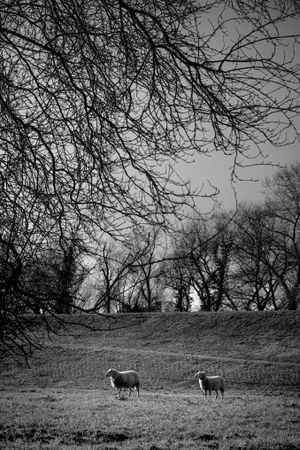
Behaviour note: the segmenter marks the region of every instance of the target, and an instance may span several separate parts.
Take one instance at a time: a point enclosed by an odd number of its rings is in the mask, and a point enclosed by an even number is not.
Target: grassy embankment
[[[300,377],[299,332],[300,314],[295,312],[253,313],[155,314],[123,315],[108,320],[97,316],[79,316],[75,319],[86,327],[73,324],[68,327],[68,333],[60,324],[56,325],[59,336],[45,342],[45,349],[34,356],[30,368],[3,361],[0,370],[1,401],[0,447],[7,449],[73,449],[77,448],[100,449],[190,449],[203,448],[236,449],[295,449],[300,447],[298,386]],[[141,397],[137,399],[135,394],[123,401],[116,398],[104,374],[109,367],[120,369],[133,368],[139,371],[142,381]],[[203,397],[193,377],[198,370],[204,370],[209,374],[221,374],[225,377],[227,389],[223,401]]]

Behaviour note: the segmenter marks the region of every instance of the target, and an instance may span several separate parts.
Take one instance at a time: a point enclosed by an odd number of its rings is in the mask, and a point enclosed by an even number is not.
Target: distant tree
[[[295,310],[299,307],[300,297],[300,162],[277,171],[273,178],[266,181],[266,206],[268,215],[274,223],[274,239],[272,247],[275,263],[273,264],[267,264],[269,268],[280,283],[286,298],[285,304],[287,309]]]
[[[135,300],[135,310],[140,309],[140,310],[153,311],[161,310],[163,286],[162,278],[163,274],[163,267],[160,261],[164,259],[165,250],[165,246],[163,242],[164,236],[161,229],[158,225],[150,230],[146,229],[144,233],[135,232],[133,236],[133,242],[130,247],[132,253],[136,255],[135,263],[132,266],[131,270],[134,282],[132,286],[135,292],[134,296]]]
[[[224,213],[218,212],[214,214],[206,217],[199,217],[189,220],[184,228],[179,246],[179,254],[176,249],[171,255],[171,260],[173,257],[172,268],[176,274],[178,267],[184,276],[184,283],[188,283],[189,287],[188,292],[192,289],[196,292],[200,302],[200,309],[207,311],[216,311],[223,307],[223,303],[228,296],[228,276],[234,245],[234,240],[230,226],[230,218]],[[179,264],[178,260],[178,256],[182,260]]]
[[[10,236],[10,243],[0,236],[0,268],[1,272],[0,287],[0,322],[1,326],[0,341],[0,353],[2,357],[9,355],[29,356],[34,349],[40,347],[40,334],[35,329],[40,319],[33,316],[43,314],[43,319],[47,322],[49,315],[56,313],[70,314],[72,310],[80,309],[79,305],[81,301],[79,290],[87,274],[87,269],[81,258],[84,251],[79,240],[79,244],[74,237],[68,241],[58,244],[50,250],[41,246],[39,252],[35,251],[28,244],[22,246],[23,237],[16,234]]]
[[[163,265],[163,281],[166,288],[170,288],[173,293],[174,301],[174,309],[179,312],[190,311],[192,302],[191,291],[191,281],[189,272],[186,261],[186,253],[180,246],[180,241],[177,239],[173,239],[172,244],[172,248],[170,252],[170,260],[165,261]]]
[[[233,306],[229,292],[230,288],[229,275],[232,266],[235,249],[235,243],[236,237],[232,222],[232,218],[230,214],[221,211],[216,213],[212,224],[215,235],[211,239],[211,248],[215,269],[213,277],[213,281],[215,286],[215,311],[225,306],[230,308]]]
[[[98,280],[97,287],[98,294],[94,304],[93,309],[100,311],[105,311],[106,313],[121,312],[150,311],[160,309],[161,299],[161,284],[159,280],[161,275],[158,246],[159,238],[159,227],[143,234],[133,231],[130,241],[125,245],[121,243],[117,244],[110,242],[104,243],[99,251],[96,268],[95,276]]]
[[[266,180],[266,194],[264,202],[260,205],[244,205],[235,218],[237,229],[235,268],[231,280],[235,279],[235,286],[241,286],[246,309],[253,307],[262,310],[268,308],[277,308],[298,309],[300,294],[300,163],[278,170],[272,179]]]
[[[59,249],[53,252],[49,256],[47,268],[44,265],[44,271],[45,279],[50,276],[50,284],[52,280],[53,289],[52,296],[49,292],[48,297],[53,299],[53,304],[52,309],[55,313],[62,314],[69,314],[77,309],[79,305],[82,305],[82,300],[80,296],[80,288],[89,273],[89,269],[84,263],[83,258],[86,253],[86,249],[82,247],[82,243],[73,237],[69,242],[62,242]]]
[[[279,284],[274,272],[271,268],[277,262],[273,252],[274,238],[274,223],[268,215],[264,204],[243,204],[234,218],[236,229],[235,250],[233,264],[230,276],[230,282],[232,301],[236,303],[238,309],[254,310],[277,309],[280,307],[278,296],[279,290]]]
[[[126,303],[125,297],[128,286],[126,286],[126,282],[130,275],[131,267],[135,260],[135,255],[132,255],[128,250],[121,245],[117,246],[110,242],[105,242],[100,248],[97,257],[96,269],[95,276],[97,280],[96,289],[96,298],[93,307],[94,311],[103,311],[109,314],[118,311],[121,304],[123,308]]]

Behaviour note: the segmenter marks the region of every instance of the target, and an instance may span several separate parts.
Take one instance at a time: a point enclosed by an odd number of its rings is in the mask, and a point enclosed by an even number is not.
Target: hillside
[[[209,313],[174,313],[128,314],[106,317],[95,315],[77,315],[61,318],[65,321],[72,321],[69,325],[52,321],[51,325],[59,334],[46,340],[44,350],[36,353],[29,368],[16,366],[13,362],[4,361],[1,366],[0,381],[5,384],[25,384],[34,382],[38,386],[79,386],[85,388],[96,388],[111,389],[105,375],[107,368],[114,367],[118,369],[135,368],[141,373],[144,389],[153,390],[161,389],[182,391],[195,388],[194,374],[201,369],[209,373],[223,374],[227,380],[227,385],[237,389],[245,385],[255,388],[265,384],[269,388],[293,388],[299,382],[300,354],[299,312],[283,311],[279,312],[231,312]]]

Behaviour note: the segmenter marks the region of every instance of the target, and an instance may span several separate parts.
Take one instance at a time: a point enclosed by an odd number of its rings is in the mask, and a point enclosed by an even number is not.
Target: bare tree
[[[184,283],[188,283],[189,287],[188,291],[190,295],[191,288],[195,291],[199,299],[201,309],[207,311],[216,311],[221,308],[226,297],[228,301],[228,275],[234,247],[234,238],[230,224],[230,220],[228,215],[222,212],[217,212],[212,215],[199,217],[199,216],[189,220],[182,231],[182,236],[176,249],[171,255],[172,267],[176,268],[180,260],[180,269],[184,271]]]
[[[14,163],[14,171],[27,179],[15,180],[17,187],[23,182],[22,202],[27,196],[32,205],[38,203],[57,221],[79,217],[89,223],[101,224],[105,231],[120,235],[124,218],[134,218],[139,222],[160,223],[179,206],[189,202],[189,197],[180,195],[180,179],[171,178],[172,164],[192,151],[209,152],[216,149],[235,155],[237,165],[241,156],[247,157],[249,139],[258,144],[269,140],[278,145],[284,143],[287,136],[294,137],[293,118],[297,110],[298,67],[294,58],[298,36],[292,31],[288,36],[281,26],[289,19],[292,25],[298,17],[292,3],[276,1],[271,9],[252,0],[247,8],[242,1],[233,2],[211,1],[202,6],[196,1],[136,1],[72,0],[66,4],[58,0],[20,3],[16,0],[0,2],[2,22],[0,30],[2,59],[1,94],[1,137],[2,165]]]
[[[134,230],[130,247],[130,252],[135,256],[135,260],[131,268],[131,293],[134,300],[134,310],[153,311],[161,310],[162,300],[163,284],[162,280],[163,270],[162,262],[164,258],[166,250],[166,246],[164,240],[165,236],[161,227],[157,226],[150,229],[146,229],[141,234],[138,229]]]
[[[109,242],[105,242],[100,249],[97,256],[97,259],[95,276],[97,280],[96,287],[97,295],[92,308],[96,311],[103,311],[109,314],[117,311],[126,305],[126,296],[129,289],[128,283],[130,277],[132,264],[136,261],[136,255],[132,254],[126,247]]]
[[[235,278],[242,277],[244,286],[248,286],[248,306],[252,303],[259,309],[264,309],[269,306],[276,308],[286,308],[294,310],[298,308],[300,292],[300,163],[279,170],[272,179],[266,180],[266,197],[263,205],[244,206],[234,220],[237,225],[239,238],[235,241],[238,249],[236,263],[241,269],[233,274]]]
[[[266,205],[268,216],[274,221],[274,240],[272,250],[276,263],[268,266],[280,283],[286,297],[286,308],[293,310],[298,309],[300,298],[300,163],[298,163],[279,170],[272,179],[266,181],[266,192],[267,196]]]
[[[95,288],[97,292],[95,300],[88,308],[97,311],[102,311],[106,313],[121,312],[134,312],[144,310],[151,311],[157,308],[161,301],[160,295],[161,287],[160,279],[161,275],[161,260],[163,256],[161,252],[158,248],[160,244],[160,229],[156,228],[146,233],[142,234],[137,230],[133,231],[131,237],[126,244],[109,242],[104,242],[97,253],[96,257],[97,261],[93,272],[93,276],[96,280]]]
[[[299,109],[299,67],[296,56],[299,46],[299,35],[293,31],[299,18],[297,3],[275,0],[271,7],[268,2],[209,0],[204,4],[195,0],[149,0],[72,0],[65,2],[58,0],[0,0],[0,113],[0,164],[1,206],[9,218],[0,231],[3,245],[16,255],[15,262],[26,253],[34,257],[40,246],[51,248],[51,240],[69,237],[74,227],[80,228],[81,232],[97,238],[100,230],[115,238],[126,240],[131,226],[158,225],[170,227],[172,217],[186,215],[185,207],[193,207],[194,201],[189,185],[176,176],[176,166],[180,160],[191,160],[194,152],[206,153],[218,150],[234,157],[233,178],[237,167],[254,156],[249,144],[260,152],[260,145],[267,141],[279,146],[296,137],[294,119]],[[18,224],[17,245],[11,246],[10,234],[15,228],[14,218],[21,215],[22,219]],[[291,31],[287,33],[284,25],[288,20]]]
[[[163,281],[166,287],[172,290],[173,296],[173,306],[175,310],[181,312],[190,311],[192,303],[191,290],[191,277],[188,268],[186,254],[186,249],[181,248],[182,240],[173,237],[170,247],[169,254],[170,259],[163,263]]]
[[[29,292],[34,292],[37,298],[42,292],[44,300],[39,304],[41,313],[49,312],[59,314],[69,314],[77,309],[78,305],[82,305],[82,300],[80,296],[80,288],[88,274],[89,270],[83,261],[86,254],[86,249],[82,247],[82,242],[73,236],[67,241],[61,241],[57,247],[40,254],[38,260],[34,261],[28,262],[28,267],[25,268],[25,275],[27,282]]]
[[[230,291],[233,303],[236,303],[238,309],[254,310],[277,309],[280,307],[279,296],[279,283],[277,278],[274,274],[272,267],[277,264],[277,259],[274,255],[273,249],[275,240],[274,231],[274,221],[269,217],[264,203],[260,204],[243,204],[234,219],[236,227],[235,249],[233,263],[230,275]]]

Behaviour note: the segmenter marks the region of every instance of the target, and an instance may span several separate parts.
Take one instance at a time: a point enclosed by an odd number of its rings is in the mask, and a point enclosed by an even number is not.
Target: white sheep
[[[135,388],[139,398],[139,391],[140,383],[139,376],[137,372],[133,370],[131,370],[120,372],[114,369],[109,369],[105,375],[106,377],[110,377],[111,384],[113,388],[118,389],[119,397],[122,389],[129,390],[128,398],[131,394],[131,389]]]
[[[222,377],[220,376],[208,376],[203,372],[199,372],[194,376],[199,380],[199,384],[200,388],[206,396],[208,390],[210,397],[212,391],[216,391],[216,399],[218,396],[218,391],[220,391],[223,399],[224,397],[224,381]]]

